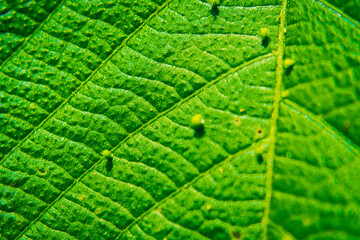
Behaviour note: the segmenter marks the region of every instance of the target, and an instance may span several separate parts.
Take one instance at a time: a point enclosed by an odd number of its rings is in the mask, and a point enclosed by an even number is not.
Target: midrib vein
[[[272,191],[272,185],[273,169],[275,154],[275,150],[277,127],[277,121],[279,116],[279,112],[281,97],[283,76],[284,72],[283,65],[283,58],[285,47],[285,35],[284,30],[285,26],[286,16],[287,0],[283,0],[283,6],[279,18],[280,16],[279,37],[278,35],[279,47],[277,53],[276,81],[276,84],[274,94],[274,98],[271,128],[270,129],[269,137],[271,141],[270,146],[267,162],[266,187],[265,209],[263,219],[262,218],[263,233],[262,240],[268,240],[268,226],[270,222],[269,216],[270,214]]]
[[[151,19],[155,16],[163,9],[173,0],[168,0],[161,6],[142,23],[144,24],[141,25],[126,38],[101,64],[94,70],[86,80],[79,85],[75,91],[73,91],[71,95],[66,99],[52,112],[38,125],[28,134],[14,147],[12,149],[9,153],[6,154],[0,162],[0,165],[17,149],[21,146],[23,142],[31,136],[34,132],[40,128],[53,116],[67,103],[81,90],[83,86],[91,80],[100,69],[104,67],[105,64],[119,51],[127,44],[130,39],[134,36],[142,29],[146,26]],[[56,10],[58,10],[61,5],[60,4]],[[66,0],[63,0],[62,4]],[[31,35],[35,35],[35,31],[34,33]],[[51,18],[49,16],[47,19]],[[36,30],[38,31],[40,28]],[[52,13],[51,16],[53,15]]]
[[[171,107],[164,111],[160,113],[152,119],[147,122],[137,129],[137,130],[130,134],[116,146],[110,151],[113,152],[119,147],[124,144],[135,135],[142,131],[146,127],[161,117],[165,115],[177,107],[183,104],[191,99],[195,97],[201,92],[207,89],[228,76],[229,75],[237,71],[250,65],[268,58],[273,57],[273,53],[268,53],[252,60],[228,71],[227,73],[222,75],[216,79],[210,82],[187,97],[176,103]],[[95,163],[86,171],[71,184],[51,203],[42,211],[38,214],[40,215],[32,221],[14,240],[18,240],[25,233],[30,229],[32,225],[39,221],[42,216],[54,205],[63,198],[63,196],[67,193],[79,182],[93,170],[105,157],[101,157],[100,160]],[[173,1],[171,0],[168,2]]]

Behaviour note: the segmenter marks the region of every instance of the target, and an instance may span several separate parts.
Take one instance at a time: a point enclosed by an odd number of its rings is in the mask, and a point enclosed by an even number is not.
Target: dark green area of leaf
[[[177,240],[182,239],[206,240],[271,239],[360,239],[359,153],[360,135],[360,58],[359,1],[313,0],[222,0],[218,3],[204,0],[116,0],[76,1],[19,0],[0,2],[0,240],[51,239]],[[200,128],[194,127],[190,119],[200,113],[203,121]],[[281,57],[295,59],[295,64],[287,69]],[[268,38],[261,37],[262,27],[270,29]]]

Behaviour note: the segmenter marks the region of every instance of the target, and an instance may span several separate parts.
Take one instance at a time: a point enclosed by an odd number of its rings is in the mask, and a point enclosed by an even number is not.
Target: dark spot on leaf
[[[286,68],[285,73],[287,75],[289,75],[293,69],[294,66],[288,66],[290,67]]]
[[[270,38],[268,37],[264,37],[262,41],[262,46],[264,47],[268,47],[270,40]]]
[[[236,239],[241,239],[241,233],[239,231],[235,231],[233,232],[232,233],[233,237]]]
[[[107,159],[106,167],[107,171],[111,171],[113,167],[113,161],[112,157],[105,158]]]
[[[262,164],[264,159],[263,160],[263,155],[261,154],[259,154],[255,157],[257,157],[257,160],[258,164]]]
[[[219,9],[217,5],[218,4],[213,4],[210,11],[213,16],[218,16],[219,14]]]
[[[200,125],[196,127],[194,127],[194,136],[198,138],[199,138],[203,137],[205,133],[205,129],[204,125]]]

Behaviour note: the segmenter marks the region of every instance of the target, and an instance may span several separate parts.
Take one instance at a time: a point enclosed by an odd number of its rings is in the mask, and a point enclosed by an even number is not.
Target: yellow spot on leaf
[[[281,240],[294,240],[294,239],[291,235],[287,234],[286,234],[284,235],[283,235]]]
[[[290,91],[286,90],[282,92],[282,97],[285,98],[289,96],[289,92]]]
[[[284,60],[283,65],[286,69],[287,68],[294,66],[293,65],[297,62],[293,59],[288,58]]]
[[[101,154],[105,157],[106,157],[106,158],[111,156],[111,152],[108,150],[103,150]]]
[[[344,122],[343,129],[346,133],[350,128],[351,126],[351,121],[347,120]]]
[[[263,154],[264,152],[264,148],[265,147],[261,146],[259,147],[254,150],[255,154],[259,155],[257,154]]]
[[[262,38],[265,38],[269,36],[269,34],[270,30],[267,28],[262,28],[260,33],[261,33]]]
[[[312,218],[306,217],[308,218],[304,218],[303,221],[303,226],[306,227],[310,226],[312,222],[311,219]]]
[[[213,4],[219,5],[220,4],[220,0],[208,0],[210,2],[208,3],[215,5]]]
[[[199,127],[203,125],[204,123],[204,121],[201,114],[197,114],[193,116],[191,120],[191,125],[194,127]]]

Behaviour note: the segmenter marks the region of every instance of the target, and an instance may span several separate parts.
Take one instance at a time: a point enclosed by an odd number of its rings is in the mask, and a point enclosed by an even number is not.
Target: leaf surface
[[[2,20],[6,25],[2,36],[0,84],[1,110],[0,144],[1,148],[0,185],[0,239],[279,239],[358,239],[360,235],[359,153],[360,115],[359,103],[360,87],[359,26],[358,1],[322,1],[308,0],[294,1],[266,0],[262,1],[224,0],[217,6],[198,0],[134,0],[111,1],[70,1],[30,4],[3,2]],[[202,129],[191,126],[191,118],[200,113],[204,121]],[[270,29],[268,39],[263,39],[260,33],[262,28]],[[285,66],[283,59],[295,59],[295,66]],[[110,149],[112,157],[105,157],[100,153]]]

